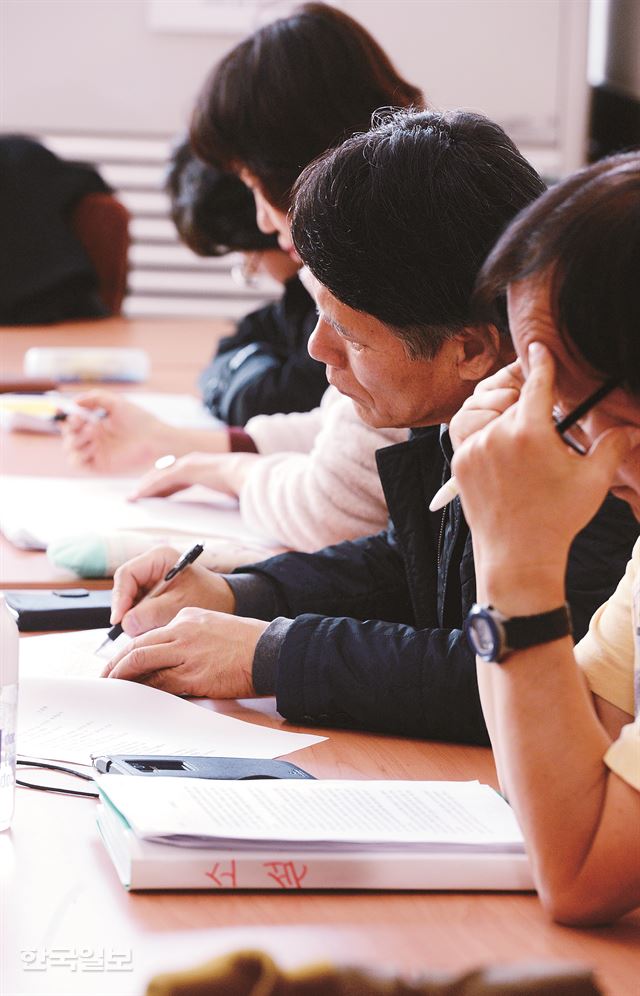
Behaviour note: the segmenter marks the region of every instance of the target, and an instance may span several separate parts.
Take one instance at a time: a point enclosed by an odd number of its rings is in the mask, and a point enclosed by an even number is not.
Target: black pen
[[[154,597],[164,592],[174,579],[200,556],[204,549],[203,543],[197,543],[179,558],[177,562],[171,567],[164,577],[155,584],[146,595],[141,598],[137,604],[146,599]],[[95,652],[97,654],[107,645],[109,641],[115,641],[123,632],[123,628],[119,622],[109,630],[105,638]]]

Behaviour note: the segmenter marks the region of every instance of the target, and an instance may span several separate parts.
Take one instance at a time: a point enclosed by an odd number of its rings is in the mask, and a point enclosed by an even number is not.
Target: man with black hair
[[[476,593],[472,541],[458,500],[437,514],[429,514],[428,503],[449,474],[451,453],[446,424],[482,379],[506,365],[515,355],[504,324],[475,323],[470,302],[476,275],[491,246],[512,218],[544,190],[541,180],[498,126],[477,114],[395,113],[366,134],[353,137],[309,167],[298,183],[291,224],[297,250],[317,280],[319,319],[309,350],[327,365],[328,380],[353,399],[361,418],[373,425],[412,427],[411,440],[379,451],[378,464],[390,512],[388,531],[311,554],[286,554],[222,578],[195,566],[165,594],[135,606],[135,602],[171,565],[176,553],[163,547],[122,567],[115,577],[113,615],[135,639],[130,648],[115,657],[106,672],[115,677],[134,678],[177,693],[218,697],[276,693],[278,710],[289,719],[307,723],[344,725],[423,737],[487,743],[487,735],[478,696],[474,660],[460,627]],[[583,633],[593,610],[612,590],[637,536],[637,526],[620,502],[610,496],[573,545],[567,573],[567,598],[573,609],[576,633]]]

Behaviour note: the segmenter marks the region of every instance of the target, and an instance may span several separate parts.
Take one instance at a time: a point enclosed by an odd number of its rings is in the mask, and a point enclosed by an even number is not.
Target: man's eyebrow
[[[335,319],[319,310],[318,312],[319,317],[333,328],[340,334],[348,338],[352,337],[351,333]]]

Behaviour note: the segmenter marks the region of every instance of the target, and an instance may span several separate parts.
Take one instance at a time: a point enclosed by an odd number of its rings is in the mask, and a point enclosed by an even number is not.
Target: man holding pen
[[[318,281],[319,320],[309,348],[327,365],[329,380],[354,400],[360,416],[373,425],[412,427],[412,440],[380,451],[378,461],[392,521],[387,532],[310,554],[286,554],[224,578],[193,566],[167,594],[131,609],[175,559],[175,551],[160,550],[125,565],[115,577],[114,616],[135,639],[131,650],[115,659],[109,674],[146,681],[174,692],[218,697],[276,693],[278,710],[291,720],[358,727],[432,738],[485,743],[487,735],[478,696],[474,661],[461,624],[476,595],[472,541],[457,499],[441,513],[429,514],[426,506],[449,474],[450,446],[445,426],[481,379],[505,366],[514,356],[505,322],[476,322],[471,313],[471,292],[480,265],[505,225],[543,190],[541,181],[498,126],[475,114],[396,114],[365,135],[356,136],[309,168],[299,187],[292,221],[296,247]],[[621,502],[609,498],[573,546],[567,576],[567,596],[583,632],[594,607],[609,595],[637,536],[637,526]]]

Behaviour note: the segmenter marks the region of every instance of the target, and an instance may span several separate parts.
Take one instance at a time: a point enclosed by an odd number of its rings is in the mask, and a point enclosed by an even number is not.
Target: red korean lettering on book
[[[235,860],[231,860],[227,863],[221,862],[216,862],[211,869],[205,873],[211,880],[214,885],[219,888],[237,888],[236,864]]]
[[[300,889],[308,869],[306,864],[301,864],[297,865],[291,861],[284,862],[268,862],[262,863],[269,877],[275,881],[282,889]]]

